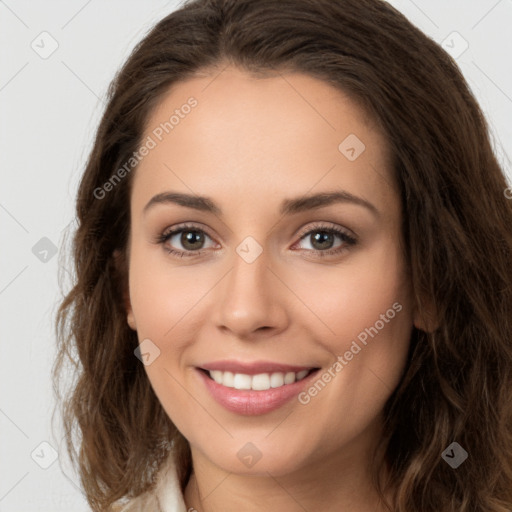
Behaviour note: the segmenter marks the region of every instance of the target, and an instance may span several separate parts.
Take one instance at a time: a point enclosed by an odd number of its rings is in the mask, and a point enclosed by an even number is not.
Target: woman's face
[[[401,207],[391,177],[390,158],[384,137],[353,102],[326,83],[299,73],[258,80],[231,66],[221,72],[176,84],[149,118],[143,140],[145,153],[133,177],[129,255],[129,287],[128,324],[137,331],[147,375],[166,413],[190,443],[194,459],[236,473],[284,475],[299,469],[325,467],[351,459],[359,461],[378,438],[383,406],[399,381],[404,366],[415,315],[400,245]]]

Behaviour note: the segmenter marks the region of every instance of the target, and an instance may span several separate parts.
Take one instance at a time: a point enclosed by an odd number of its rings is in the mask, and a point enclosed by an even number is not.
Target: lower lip
[[[197,370],[204,382],[208,390],[217,402],[229,411],[244,415],[259,415],[271,412],[277,409],[298,395],[318,370],[312,372],[307,376],[301,380],[294,383],[275,388],[260,391],[250,390],[239,390],[218,384],[201,370]]]

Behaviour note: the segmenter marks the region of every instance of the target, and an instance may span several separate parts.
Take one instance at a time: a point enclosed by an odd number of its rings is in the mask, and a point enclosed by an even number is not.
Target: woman
[[[77,196],[78,227],[74,237],[75,285],[60,306],[57,321],[60,352],[54,371],[56,380],[74,349],[79,379],[63,405],[68,448],[77,463],[92,510],[225,511],[229,510],[503,511],[512,507],[512,322],[512,204],[507,198],[507,183],[493,153],[485,119],[453,59],[390,6],[379,0],[192,0],[159,22],[136,48],[111,85],[108,102]],[[81,449],[77,453],[70,432],[78,425]]]

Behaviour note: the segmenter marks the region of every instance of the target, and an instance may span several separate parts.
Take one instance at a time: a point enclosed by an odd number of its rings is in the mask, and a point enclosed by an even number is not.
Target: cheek
[[[376,324],[379,331],[392,342],[398,333],[393,332],[400,326],[412,324],[409,286],[404,274],[404,267],[396,246],[391,239],[386,243],[375,243],[373,249],[363,251],[338,266],[312,268],[309,272],[300,273],[297,279],[298,294],[307,298],[307,304],[311,306],[311,310],[320,318],[318,336],[327,345],[329,350],[339,353],[349,349],[351,339],[356,339],[358,335]],[[399,337],[405,337],[403,331]],[[331,336],[324,336],[329,331]],[[394,303],[400,304],[393,308]]]
[[[390,240],[389,244],[382,244],[354,260],[353,264],[333,269],[323,281],[324,286],[310,287],[310,299],[323,323],[316,331],[316,338],[333,357],[331,364],[335,363],[337,356],[341,357],[341,370],[334,372],[336,377],[324,376],[329,379],[328,391],[324,392],[321,382],[317,387],[321,392],[316,404],[321,404],[324,400],[339,401],[352,411],[359,411],[367,420],[382,407],[385,401],[397,385],[402,373],[407,356],[412,328],[412,311],[408,281],[404,277],[404,266],[395,245]],[[325,337],[326,327],[330,330],[330,335]]]
[[[192,430],[194,419],[197,415],[197,404],[183,385],[189,376],[182,373],[191,371],[184,363],[184,355],[188,347],[197,336],[199,325],[198,318],[207,317],[202,300],[214,284],[216,280],[197,279],[197,271],[193,266],[174,268],[166,262],[164,251],[146,250],[136,247],[131,254],[129,279],[130,283],[130,299],[136,323],[139,343],[145,343],[150,340],[151,363],[144,367],[152,387],[164,409],[178,429],[187,432]]]
[[[305,421],[296,428],[295,435],[299,438],[309,438],[314,445],[318,445],[316,451],[319,457],[327,456],[334,447],[350,446],[367,428],[371,430],[378,423],[385,404],[397,386],[404,371],[412,328],[412,324],[405,305],[398,301],[390,302],[387,297],[380,303],[376,302],[369,306],[367,312],[359,314],[357,327],[348,310],[341,314],[335,326],[337,336],[323,346],[333,354],[332,360],[299,396],[299,401],[302,405],[300,412]],[[311,418],[315,418],[312,430]],[[381,312],[386,320],[380,318]]]
[[[159,247],[144,250],[136,247],[131,258],[129,279],[130,283],[130,301],[136,321],[138,334],[140,339],[148,338],[163,341],[168,344],[170,339],[178,341],[183,338],[175,334],[188,323],[200,303],[201,299],[213,285],[206,279],[197,280],[197,271],[194,266],[174,267],[167,261],[164,249]]]

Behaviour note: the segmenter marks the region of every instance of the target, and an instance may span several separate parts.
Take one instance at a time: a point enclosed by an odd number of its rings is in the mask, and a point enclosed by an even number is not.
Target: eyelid
[[[209,233],[209,229],[203,225],[199,223],[189,223],[185,222],[166,228],[162,233],[157,235],[156,240],[155,238],[154,243],[159,244],[165,244],[168,240],[181,232],[186,231],[196,231],[204,234],[213,241],[214,245],[219,245],[216,241],[214,237]],[[179,252],[186,253],[192,255],[197,254],[201,254],[207,251],[207,249],[200,249],[196,251],[185,251],[173,249],[176,253]]]
[[[358,239],[358,236],[351,230],[345,227],[326,221],[313,221],[313,224],[308,224],[299,231],[296,236],[301,239],[315,229],[321,230],[322,229],[332,229],[342,231],[353,238]],[[189,223],[185,222],[177,225],[166,228],[158,238],[164,237],[174,232],[187,229],[204,231],[211,239],[215,239],[211,234],[206,226],[200,223]]]
[[[301,239],[312,231],[316,230],[320,231],[323,230],[327,230],[331,229],[335,231],[341,231],[346,235],[358,241],[358,236],[351,230],[343,226],[325,221],[314,221],[313,224],[309,224],[300,230],[297,236]]]
[[[166,237],[172,233],[176,234],[176,232],[188,230],[202,231],[206,234],[213,239],[215,238],[210,234],[209,229],[204,225],[200,223],[191,223],[183,222],[185,223],[180,223],[174,226],[169,226],[163,231],[159,237]]]
[[[316,221],[311,224],[306,225],[297,235],[298,239],[292,247],[299,243],[305,238],[313,232],[328,232],[343,240],[342,246],[334,249],[321,250],[319,249],[311,249],[303,250],[307,253],[312,253],[322,257],[326,257],[336,255],[357,244],[359,240],[357,235],[351,230],[339,225],[325,221]],[[154,243],[163,245],[165,247],[166,242],[171,238],[181,232],[186,231],[195,231],[204,233],[216,244],[215,238],[209,233],[209,229],[201,223],[194,223],[185,222],[180,224],[166,228],[156,239]],[[199,256],[208,251],[209,248],[196,250],[197,251],[164,248],[168,253],[180,257],[190,257]]]

